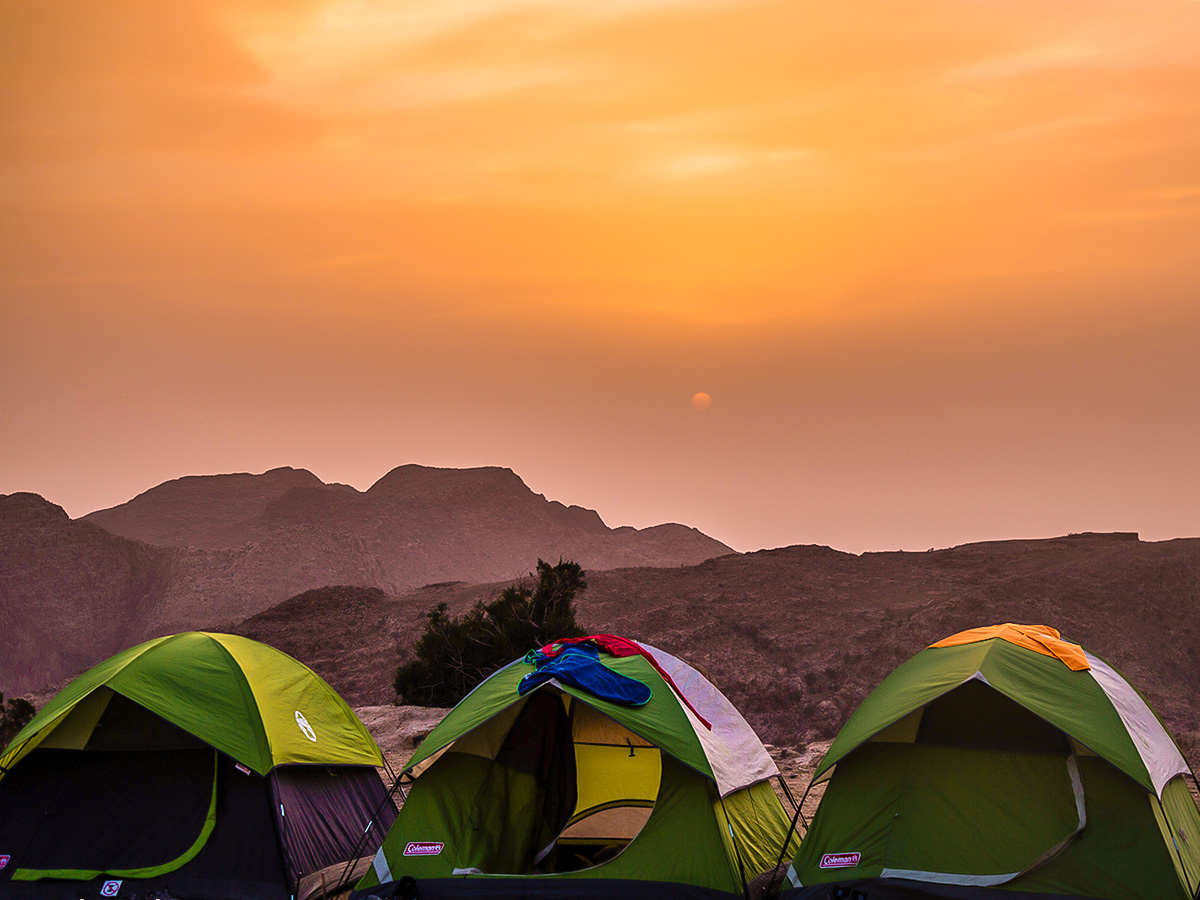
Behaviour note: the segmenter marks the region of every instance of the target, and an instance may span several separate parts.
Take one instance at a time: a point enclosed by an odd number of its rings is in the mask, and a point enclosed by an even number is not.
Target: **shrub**
[[[531,650],[557,639],[582,636],[586,633],[575,621],[574,597],[587,588],[585,573],[579,564],[562,560],[553,566],[539,559],[535,570],[536,584],[531,588],[525,579],[505,588],[498,598],[486,604],[480,601],[459,619],[449,615],[444,601],[428,611],[426,629],[414,647],[416,659],[398,666],[393,684],[400,703],[424,706],[453,706],[496,669]]]

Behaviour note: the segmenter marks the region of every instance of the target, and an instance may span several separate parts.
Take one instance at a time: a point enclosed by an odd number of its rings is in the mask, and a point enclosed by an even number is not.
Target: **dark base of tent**
[[[900,879],[863,879],[832,884],[828,883],[784,890],[777,900],[1103,900],[1105,899],[1081,895],[1068,895],[1005,890],[1001,888],[923,883]]]
[[[0,781],[0,857],[0,899],[75,900],[82,898],[187,898],[191,900],[290,900],[298,876],[344,860],[363,837],[364,824],[379,810],[379,826],[360,852],[369,855],[396,814],[373,767],[279,766],[266,778],[238,768],[232,760],[206,748],[149,752],[37,749]],[[140,879],[122,874],[157,865],[161,871]],[[201,831],[210,810],[215,810],[215,821],[205,839]],[[274,812],[283,807],[288,811],[282,820]]]
[[[475,876],[417,880],[406,878],[354,892],[350,900],[472,900],[591,900],[733,900],[742,900],[742,895],[679,883],[616,879],[568,879],[549,876],[526,878],[515,877],[495,878]]]
[[[12,860],[0,876],[0,897],[78,898],[99,896],[104,882],[121,880],[120,898],[166,889],[172,897],[233,898],[240,900],[287,900],[289,893],[274,822],[267,778],[239,773],[229,759],[219,759],[212,749],[146,752],[38,750],[25,759],[0,784],[0,839]],[[200,851],[180,867],[152,878],[132,879],[113,874],[84,880],[54,877],[55,870],[122,870],[163,863],[182,853],[196,838],[213,797],[215,764],[217,821]],[[48,873],[35,880],[10,879],[21,867]]]
[[[147,880],[125,879],[101,879],[89,881],[44,880],[33,882],[12,882],[0,883],[0,897],[4,900],[102,900],[109,897],[172,900],[183,898],[235,898],[239,900],[289,900],[288,890],[279,883],[254,883],[242,881],[219,882],[209,878],[198,879],[175,875],[167,885],[160,879]],[[104,883],[111,880],[119,882],[119,894],[102,894]]]

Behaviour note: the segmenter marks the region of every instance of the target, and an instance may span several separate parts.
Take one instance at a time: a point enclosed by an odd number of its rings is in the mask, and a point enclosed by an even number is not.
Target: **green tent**
[[[415,879],[420,897],[531,897],[611,895],[661,897],[675,885],[687,885],[689,897],[741,893],[744,883],[782,859],[790,823],[769,781],[780,774],[756,735],[728,700],[699,672],[664,651],[616,638],[638,650],[627,656],[598,655],[604,669],[650,687],[650,699],[639,707],[613,702],[572,683],[553,678],[522,695],[517,688],[534,667],[521,659],[493,674],[455,707],[422,743],[402,774],[414,778],[407,799],[359,889],[381,897],[395,896],[400,879]]]
[[[46,705],[12,741],[0,759],[0,893],[11,897],[74,898],[99,891],[110,898],[164,890],[174,896],[288,900],[302,876],[351,858],[373,818],[390,822],[394,811],[375,767],[384,764],[377,745],[350,708],[319,676],[290,657],[266,645],[239,636],[191,632],[155,639],[122,652],[80,675]]]
[[[1047,627],[1010,624],[968,631],[939,642],[901,665],[870,694],[843,728],[814,774],[814,783],[829,780],[823,798],[789,872],[793,900],[828,897],[831,882],[870,897],[916,897],[1052,896],[1137,900],[1189,900],[1200,886],[1200,814],[1184,778],[1193,777],[1173,740],[1145,701],[1115,669]]]

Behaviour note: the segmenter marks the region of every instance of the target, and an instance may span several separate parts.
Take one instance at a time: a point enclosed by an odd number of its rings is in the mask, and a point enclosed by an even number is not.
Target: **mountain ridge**
[[[934,641],[966,629],[1009,621],[1051,625],[1125,672],[1177,734],[1195,736],[1200,729],[1200,619],[1200,538],[1144,542],[1104,534],[963,545],[941,550],[851,554],[818,545],[803,545],[718,557],[687,567],[618,569],[588,573],[589,589],[577,599],[578,619],[587,630],[628,635],[701,665],[767,741],[790,746],[831,738],[849,714],[892,669]],[[391,676],[423,629],[426,610],[443,601],[454,614],[496,594],[503,584],[435,584],[400,595],[365,595],[346,587],[309,592],[227,627],[303,658],[355,705],[392,702]],[[350,659],[339,651],[350,641],[356,648]]]
[[[324,483],[306,469],[276,468],[260,475],[193,476],[164,483],[118,506],[82,517],[116,534],[156,545],[235,551],[298,526],[355,538],[378,566],[377,576],[363,583],[395,593],[442,580],[488,581],[519,576],[538,558],[567,557],[595,570],[634,565],[678,565],[733,552],[729,547],[695,529],[672,523],[643,529],[609,528],[595,510],[564,504],[533,492],[513,470],[500,467],[456,469],[404,464],[389,471],[363,492],[346,485]]]
[[[625,565],[680,565],[732,552],[726,545],[681,524],[610,530],[596,511],[552,501],[531,491],[513,471],[504,468],[436,469],[411,464],[394,468],[365,491],[322,481],[306,469],[279,467],[258,475],[244,473],[176,478],[143,492],[126,503],[72,520],[62,508],[34,493],[0,495],[0,629],[9,641],[0,661],[0,689],[10,696],[53,680],[147,637],[244,618],[304,591],[332,584],[355,584],[397,593],[440,581],[486,582],[515,578],[530,570],[538,559],[570,558],[595,571]]]
[[[562,556],[584,563],[591,587],[578,601],[579,619],[588,630],[627,634],[701,665],[767,740],[788,745],[827,739],[871,688],[897,665],[930,643],[963,629],[1009,621],[1052,625],[1124,671],[1176,732],[1194,743],[1200,731],[1200,538],[1142,542],[1133,532],[1085,533],[1046,538],[993,540],[934,550],[849,553],[820,545],[799,545],[740,554],[684,525],[609,529],[597,512],[545,499],[508,469],[442,470],[400,465],[365,491],[323,482],[307,470],[279,469],[257,475],[200,476],[168,482],[109,512],[136,533],[219,543],[249,538],[237,546],[162,545],[111,533],[96,514],[73,520],[60,507],[35,494],[0,495],[0,627],[8,640],[0,664],[0,690],[11,696],[60,680],[141,639],[188,628],[231,630],[269,642],[312,666],[356,705],[389,703],[394,669],[420,635],[428,609],[442,602],[458,614],[532,569],[535,559]],[[678,558],[684,552],[719,551],[696,561]],[[408,564],[408,582],[395,559]]]

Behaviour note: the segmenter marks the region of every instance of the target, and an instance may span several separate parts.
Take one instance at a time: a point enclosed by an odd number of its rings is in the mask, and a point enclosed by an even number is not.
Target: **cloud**
[[[313,137],[315,121],[294,111],[256,99],[252,91],[266,82],[269,75],[233,38],[214,14],[217,7],[199,3],[114,0],[100,4],[68,0],[5,4],[0,25],[0,74],[5,112],[0,128],[4,158],[19,166],[61,159],[70,162],[120,154],[179,153],[237,156],[273,151]]]
[[[1195,4],[980,3],[922,0],[909,4],[788,2],[562,2],[543,0],[164,3],[124,0],[105,5],[55,0],[5,7],[3,162],[9,208],[28,225],[8,275],[25,279],[183,278],[262,285],[283,284],[297,272],[337,271],[347,290],[375,291],[390,280],[472,287],[498,304],[572,303],[621,315],[643,303],[698,319],[822,315],[829,309],[866,310],[891,288],[899,304],[959,278],[965,285],[1003,273],[1170,264],[1192,211],[1138,198],[1187,189],[1196,182],[1200,25]]]

